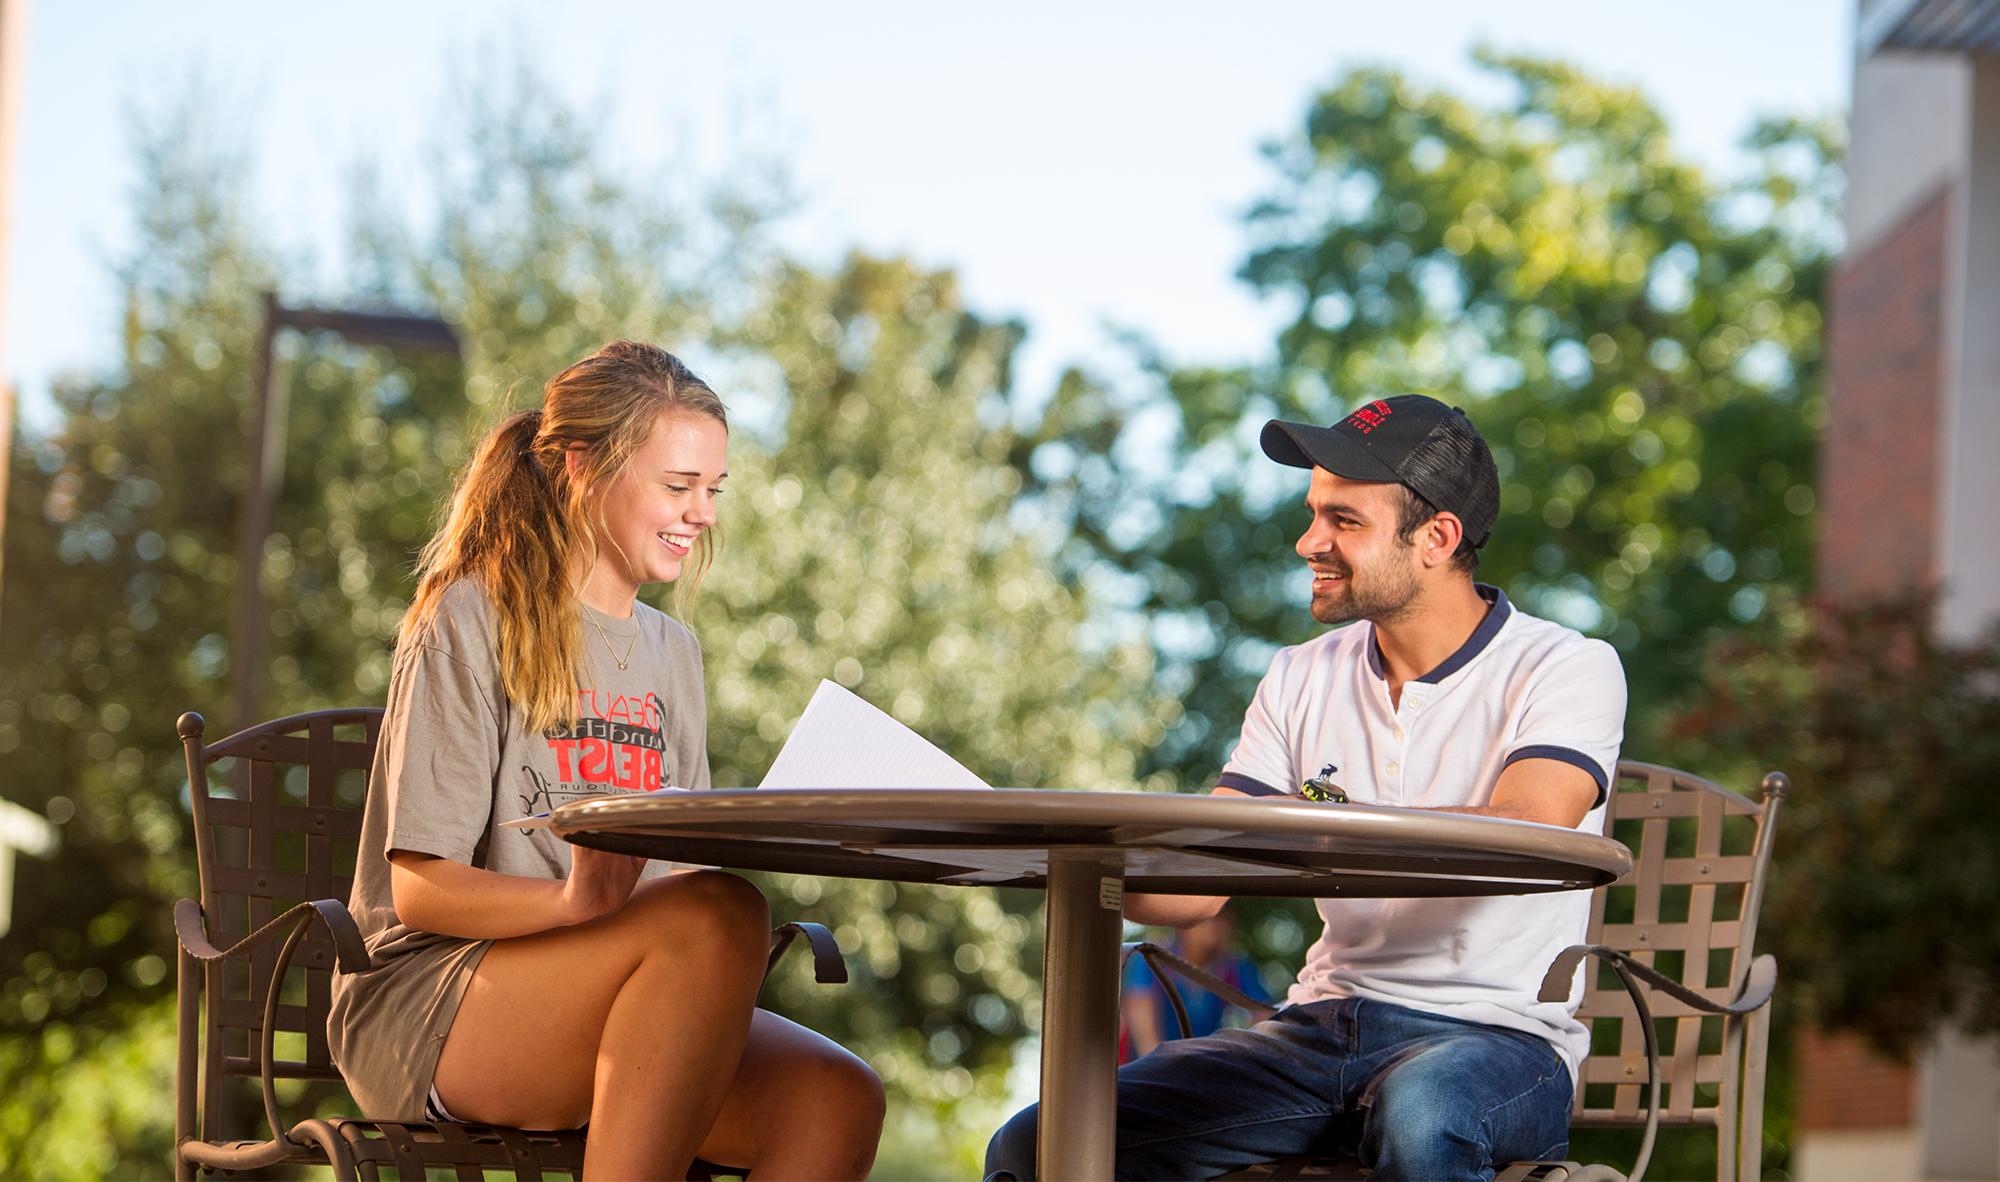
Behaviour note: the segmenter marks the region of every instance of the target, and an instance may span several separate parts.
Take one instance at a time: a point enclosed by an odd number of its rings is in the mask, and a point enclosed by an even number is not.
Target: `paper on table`
[[[984,788],[989,786],[947,754],[872,704],[829,680],[822,680],[759,787],[766,788]]]

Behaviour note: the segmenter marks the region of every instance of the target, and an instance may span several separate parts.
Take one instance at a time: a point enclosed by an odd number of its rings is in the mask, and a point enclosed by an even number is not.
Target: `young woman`
[[[556,1129],[591,1125],[585,1172],[594,1178],[681,1178],[695,1158],[749,1168],[754,1177],[862,1178],[873,1160],[883,1114],[882,1086],[866,1064],[819,1035],[755,1007],[769,942],[766,900],[745,880],[714,871],[669,874],[661,864],[569,845],[545,831],[501,827],[576,796],[668,786],[709,788],[700,651],[689,629],[635,600],[642,584],[672,581],[685,605],[715,554],[716,503],[726,470],[727,424],[720,399],[668,352],[620,340],[579,361],[548,382],[542,409],[512,415],[485,439],[454,490],[446,523],[421,554],[417,595],[402,624],[366,810],[351,905],[373,956],[370,972],[336,978],[329,1038],[336,1061],[368,1115]]]

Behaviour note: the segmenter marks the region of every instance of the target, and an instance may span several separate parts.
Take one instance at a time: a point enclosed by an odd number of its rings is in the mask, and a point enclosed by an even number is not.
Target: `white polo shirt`
[[[1356,803],[1416,807],[1488,805],[1503,767],[1523,759],[1555,759],[1587,770],[1599,784],[1598,801],[1579,827],[1596,833],[1621,744],[1627,693],[1621,663],[1610,645],[1513,609],[1498,588],[1477,585],[1492,607],[1466,643],[1437,669],[1404,685],[1399,706],[1391,705],[1372,623],[1353,623],[1277,654],[1246,715],[1240,741],[1217,783],[1254,795],[1297,795],[1300,783],[1332,763],[1331,779]],[[1319,899],[1325,926],[1288,996],[1290,1005],[1343,997],[1373,999],[1469,1021],[1526,1031],[1549,1039],[1570,1065],[1573,1078],[1588,1049],[1588,1034],[1573,1016],[1582,995],[1573,987],[1569,1003],[1538,1002],[1540,983],[1558,952],[1586,937],[1589,893],[1570,892],[1460,899]]]

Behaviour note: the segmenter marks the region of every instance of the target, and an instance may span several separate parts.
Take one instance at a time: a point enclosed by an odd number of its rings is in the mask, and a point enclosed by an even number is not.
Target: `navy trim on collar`
[[[1484,650],[1497,634],[1512,611],[1503,591],[1496,587],[1484,584],[1475,584],[1475,591],[1492,605],[1483,620],[1462,646],[1442,664],[1416,680],[1425,683],[1438,683],[1467,664]]]
[[[1420,683],[1436,684],[1465,666],[1489,645],[1513,611],[1503,591],[1492,585],[1474,583],[1475,591],[1492,606],[1462,646],[1437,667],[1414,680]],[[1370,641],[1367,655],[1371,670],[1379,677],[1385,677],[1385,665],[1371,626]]]

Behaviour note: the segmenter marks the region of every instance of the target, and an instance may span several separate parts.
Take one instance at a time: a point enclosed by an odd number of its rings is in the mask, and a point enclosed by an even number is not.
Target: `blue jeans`
[[[1572,1092],[1570,1072],[1550,1042],[1527,1033],[1453,1019],[1376,1001],[1349,998],[1292,1006],[1249,1028],[1165,1043],[1118,1072],[1115,1175],[1122,1179],[1211,1178],[1256,1163],[1302,1155],[1358,1157],[1376,1179],[1487,1179],[1510,1161],[1560,1158],[1566,1151]],[[1037,1105],[1010,1119],[990,1141],[985,1168],[1024,1180],[1036,1177]]]

